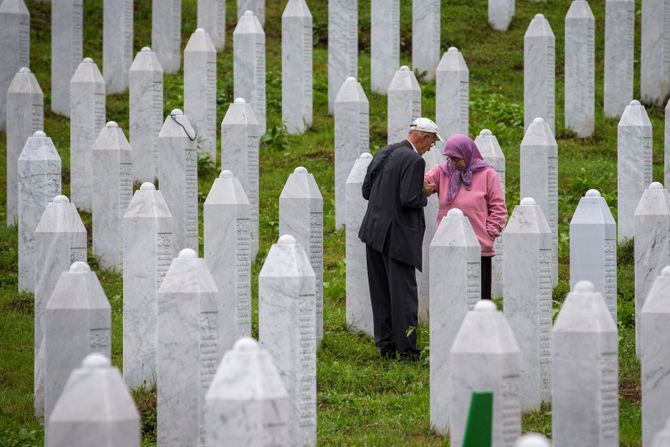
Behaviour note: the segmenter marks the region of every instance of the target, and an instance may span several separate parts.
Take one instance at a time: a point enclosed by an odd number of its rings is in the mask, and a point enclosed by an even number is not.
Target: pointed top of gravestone
[[[81,233],[86,234],[86,230],[74,204],[70,203],[67,197],[62,195],[58,195],[46,207],[35,229],[35,233]]]
[[[19,73],[23,73],[23,74],[27,73],[31,73],[31,70],[27,67],[22,67],[19,69]]]
[[[520,203],[521,206],[529,206],[536,205],[536,201],[531,197],[526,197],[522,199]]]
[[[305,0],[289,0],[287,5],[281,17],[307,17],[311,18],[312,16],[308,6]]]
[[[308,172],[306,168],[301,166],[296,168],[292,174],[290,174],[280,195],[280,199],[294,198],[298,198],[322,200],[322,196],[318,186],[312,174]]]
[[[150,182],[145,182],[141,184],[140,190],[144,191],[146,190],[155,191],[156,189],[154,184]]]
[[[251,105],[252,104],[247,103],[244,98],[236,98],[235,100],[228,108],[222,122],[222,127],[237,125],[243,125],[258,126],[260,131],[259,123]]]
[[[234,176],[231,170],[224,170],[220,173],[219,178],[224,179],[228,179],[233,177]]]
[[[368,152],[363,152],[359,157],[354,163],[345,183],[350,184],[362,185],[369,165],[372,160],[372,155]]]
[[[587,1],[583,0],[573,0],[566,15],[566,20],[574,19],[578,19],[580,20],[584,19],[595,20],[593,15],[590,7]]]
[[[483,129],[479,134],[474,141],[482,156],[486,160],[491,160],[492,162],[496,160],[504,161],[505,157],[503,152],[497,139],[489,129]]]
[[[535,433],[532,433],[521,436],[516,442],[514,447],[551,447],[551,445],[547,439],[543,436]]]
[[[55,147],[51,138],[46,135],[43,131],[37,131],[30,137],[26,141],[18,160],[25,161],[51,161],[60,160],[60,157]]]
[[[335,99],[335,104],[344,103],[368,103],[367,97],[359,82],[353,77],[348,77],[343,83],[338,92]]]
[[[315,274],[308,257],[303,246],[297,242],[292,235],[285,234],[280,237],[277,243],[272,245],[259,274],[259,281],[263,278],[302,278],[306,277],[315,278]],[[315,292],[313,281],[312,286],[311,293]]]
[[[625,108],[618,125],[620,127],[626,127],[631,126],[636,127],[640,126],[647,127],[651,127],[651,122],[644,106],[637,100],[632,100]]]
[[[87,356],[82,362],[82,368],[91,369],[97,369],[101,368],[110,367],[111,364],[108,358],[102,354],[98,353],[92,353]]]
[[[666,266],[662,270],[660,275],[656,277],[645,301],[642,310],[642,314],[651,313],[655,313],[670,314],[670,266]]]
[[[78,261],[72,264],[69,270],[62,273],[47,303],[46,309],[72,310],[77,309],[89,310],[98,309],[106,310],[110,308],[107,298],[95,272],[92,272],[87,263]]]
[[[449,210],[447,214],[447,216],[458,216],[460,217],[464,215],[462,211],[461,210],[457,208],[452,208],[454,209]]]
[[[180,251],[178,257],[184,259],[197,259],[197,254],[194,250],[189,248],[185,248]]]
[[[278,244],[283,245],[288,245],[295,244],[296,242],[295,238],[291,235],[287,234],[280,236],[278,240]]]
[[[475,309],[467,312],[457,333],[451,349],[451,354],[517,354],[520,358],[520,350],[513,333],[503,313],[496,309],[495,304],[488,300],[481,300],[475,304]]]
[[[7,14],[30,15],[29,11],[25,4],[23,0],[5,0],[0,3],[0,14]]]
[[[190,37],[184,51],[186,53],[196,52],[215,53],[216,49],[209,35],[204,28],[198,28]]]
[[[159,137],[168,138],[187,138],[190,140],[194,140],[197,135],[188,118],[181,109],[173,109],[171,113],[167,116],[159,133]]]
[[[237,351],[248,352],[258,351],[259,347],[258,342],[252,338],[248,337],[243,337],[238,340],[234,343],[233,350]]]
[[[229,170],[224,170],[217,179],[213,183],[205,201],[205,206],[216,205],[244,205],[249,206],[250,202],[239,179]]]
[[[75,261],[71,266],[69,270],[69,272],[74,273],[87,273],[91,271],[90,267],[86,262],[80,261]]]
[[[233,35],[238,34],[264,34],[263,28],[257,16],[251,11],[248,10],[239,18],[238,23],[234,30]]]
[[[123,131],[115,121],[109,121],[100,131],[92,147],[92,150],[119,151],[130,151],[131,147]]]
[[[163,73],[163,70],[159,60],[155,52],[149,47],[143,47],[141,51],[137,53],[130,68],[130,72],[141,71],[153,71]]]
[[[144,182],[141,186],[133,195],[124,214],[124,219],[133,218],[173,218],[172,214],[161,192],[155,188],[154,184],[150,182]]]
[[[497,307],[495,303],[493,301],[489,300],[480,300],[480,301],[476,303],[474,307],[474,311],[481,312],[493,312],[497,311]]]
[[[234,100],[234,104],[246,104],[246,103],[245,99],[240,97],[241,98],[237,98]]]
[[[600,198],[601,196],[600,192],[598,190],[594,189],[590,189],[586,192],[585,197],[590,198]]]
[[[20,94],[31,94],[44,95],[33,73],[26,67],[22,67],[13,78],[7,90],[7,95]]]
[[[459,209],[453,208],[447,214],[441,221],[437,229],[430,245],[442,247],[457,247],[474,248],[478,251],[481,250],[480,245],[468,218],[464,216],[463,212]]]
[[[597,291],[592,283],[588,281],[579,281],[565,299],[553,327],[553,332],[586,333],[616,333],[617,328],[605,301],[601,293]]]
[[[468,68],[466,63],[461,53],[458,49],[454,47],[450,47],[447,52],[444,53],[438,65],[437,70],[439,72],[447,71],[452,72],[468,72]]]
[[[46,138],[47,136],[45,132],[43,131],[36,131],[33,133],[33,137],[38,138]]]
[[[540,207],[533,198],[527,197],[521,200],[520,205],[515,207],[511,217],[505,228],[504,233],[517,234],[537,234],[545,236],[551,236],[551,231],[545,216]]]
[[[105,84],[104,79],[97,65],[91,58],[87,57],[78,65],[71,79],[71,83],[75,84],[84,83]]]
[[[204,259],[198,257],[196,252],[192,249],[186,248],[180,251],[178,257],[174,258],[159,288],[159,293],[212,294],[218,294],[218,289]]]
[[[420,91],[420,87],[413,71],[412,71],[406,66],[402,66],[394,75],[389,86],[388,91]]]
[[[524,38],[545,37],[552,39],[555,39],[554,34],[552,29],[548,21],[543,14],[536,14],[534,18],[531,21],[525,34]]]
[[[62,195],[58,195],[53,199],[52,203],[58,203],[60,204],[69,203],[69,200],[67,196]]]
[[[649,187],[649,189],[654,189],[659,190],[665,188],[662,186],[664,185],[659,182],[652,182]]]
[[[570,222],[570,225],[592,225],[594,224],[607,225],[609,229],[607,231],[611,237],[616,237],[616,223],[606,202],[597,189],[591,189],[586,192],[585,196],[581,198]]]
[[[641,216],[658,215],[666,215],[670,217],[670,192],[663,188],[663,185],[657,182],[653,182],[647,189],[645,189],[635,211],[635,217]]]
[[[537,117],[533,121],[528,128],[521,143],[521,147],[528,146],[557,146],[557,143],[549,125],[548,125],[543,118]]]
[[[661,272],[661,276],[666,276],[664,277],[670,276],[670,266],[667,266],[663,268]]]

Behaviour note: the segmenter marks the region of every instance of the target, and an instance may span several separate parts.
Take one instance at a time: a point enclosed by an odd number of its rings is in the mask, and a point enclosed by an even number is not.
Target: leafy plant
[[[261,139],[261,143],[269,149],[274,150],[279,150],[283,151],[289,148],[288,132],[285,125],[275,125],[267,131],[265,135]]]
[[[214,161],[210,157],[209,153],[202,153],[198,152],[198,176],[210,176],[216,174],[216,165]]]

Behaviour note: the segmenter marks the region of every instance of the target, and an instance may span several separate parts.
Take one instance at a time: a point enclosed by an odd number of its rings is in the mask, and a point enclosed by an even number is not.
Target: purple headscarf
[[[451,161],[447,161],[441,165],[443,172],[450,177],[449,189],[447,196],[447,204],[451,204],[459,192],[462,182],[466,190],[470,190],[472,185],[472,174],[491,166],[484,161],[474,141],[467,136],[459,133],[448,138],[443,151],[444,156],[458,158],[464,160],[466,168],[462,171],[458,171],[453,165]]]

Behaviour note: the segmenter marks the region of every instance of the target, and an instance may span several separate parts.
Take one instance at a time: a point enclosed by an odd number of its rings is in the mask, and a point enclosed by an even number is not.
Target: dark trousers
[[[392,353],[397,352],[405,356],[416,356],[419,352],[416,347],[416,338],[418,315],[418,298],[415,271],[414,267],[391,258],[386,254],[377,251],[366,245],[366,254],[369,285],[373,316],[375,343],[382,353]]]
[[[482,299],[491,300],[492,269],[492,256],[481,256],[481,293]]]

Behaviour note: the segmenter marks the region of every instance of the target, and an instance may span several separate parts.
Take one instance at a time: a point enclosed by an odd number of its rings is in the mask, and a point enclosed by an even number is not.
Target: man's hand
[[[427,196],[429,196],[436,192],[437,188],[436,186],[424,180],[423,185],[424,190]]]

